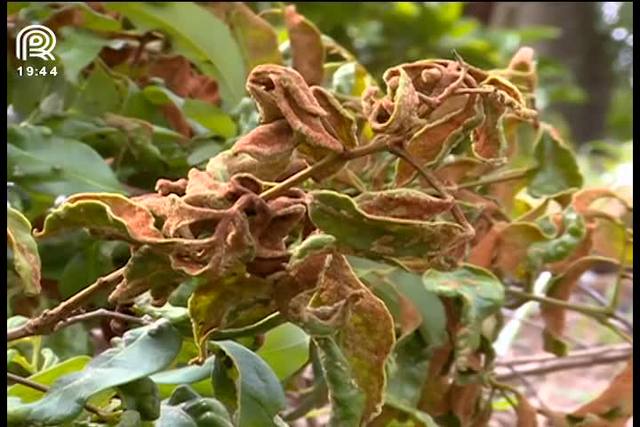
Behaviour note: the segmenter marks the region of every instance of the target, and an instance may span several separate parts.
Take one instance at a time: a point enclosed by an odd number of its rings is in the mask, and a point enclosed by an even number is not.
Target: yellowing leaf
[[[37,295],[41,289],[40,281],[41,277],[41,263],[37,245],[31,233],[31,225],[27,219],[18,210],[8,207],[7,210],[7,239],[8,249],[12,250],[13,267],[21,281],[26,295]]]
[[[276,311],[275,302],[272,283],[259,277],[246,274],[234,274],[200,285],[193,293],[189,299],[189,315],[192,321],[194,338],[200,352],[200,361],[207,358],[207,338],[212,332],[226,328],[237,328],[247,326],[261,320]]]

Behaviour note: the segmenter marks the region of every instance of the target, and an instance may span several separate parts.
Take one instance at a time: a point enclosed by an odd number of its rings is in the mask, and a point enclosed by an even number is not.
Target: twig
[[[601,347],[573,352],[566,356],[561,358],[545,355],[519,358],[515,358],[510,360],[496,362],[496,378],[501,381],[513,379],[519,376],[534,375],[542,375],[558,371],[611,363],[627,360],[633,354],[632,346],[626,345],[619,345],[617,346],[611,346]]]
[[[533,363],[542,363],[557,360],[563,360],[572,357],[597,357],[612,352],[632,352],[632,346],[628,344],[616,344],[614,345],[599,346],[586,349],[573,351],[568,355],[562,358],[561,358],[545,353],[529,356],[516,357],[508,359],[499,359],[495,361],[495,366],[510,365],[519,365]]]
[[[41,392],[46,393],[49,391],[50,387],[33,381],[27,378],[25,378],[9,372],[7,372],[7,378],[14,382],[25,386]],[[104,420],[109,418],[108,414],[103,411],[99,408],[89,403],[85,403],[84,406],[86,410],[95,414]]]
[[[580,283],[578,286],[579,290],[580,290],[602,306],[606,307],[608,303],[606,299],[600,294],[596,291],[584,283]],[[632,323],[627,320],[622,313],[618,311],[614,311],[612,314],[612,319],[618,322],[627,329],[628,333],[633,333],[633,327]]]
[[[7,332],[7,340],[10,341],[34,335],[41,335],[52,331],[58,323],[65,320],[65,318],[89,301],[94,295],[101,291],[109,289],[117,284],[124,274],[124,267],[123,267],[105,276],[100,278],[91,285],[64,301],[54,308],[50,310],[46,310],[39,316],[30,320],[25,324]]]
[[[504,315],[521,323],[535,328],[539,330],[544,330],[546,327],[542,324],[525,318],[516,317],[513,311],[508,311],[505,309],[502,310]],[[570,336],[564,335],[562,337],[563,339],[572,343],[580,348],[587,348],[588,346],[584,343]]]
[[[339,162],[346,162],[354,159],[386,150],[387,146],[387,138],[379,138],[364,146],[351,150],[344,151],[343,153],[333,153],[306,169],[295,174],[271,188],[261,193],[260,196],[263,200],[267,200],[271,199],[292,187],[303,182],[316,173]]]
[[[511,288],[507,288],[505,292],[530,300],[536,301],[544,304],[553,305],[585,314],[597,318],[603,318],[607,316],[607,309],[604,307],[597,307],[575,304],[562,300],[546,297],[525,292]]]
[[[389,150],[398,157],[410,164],[415,169],[417,173],[425,179],[439,194],[443,199],[453,200],[453,198],[442,184],[431,172],[424,169],[402,148],[395,146],[390,146]],[[464,227],[467,239],[472,239],[475,235],[475,229],[467,220],[458,204],[454,203],[451,208],[451,212],[456,221]]]
[[[498,175],[493,176],[489,176],[472,181],[464,182],[449,188],[453,191],[473,187],[490,184],[498,183],[507,181],[526,177],[527,174],[530,173],[531,169],[522,169],[520,170],[516,170],[506,171]]]
[[[127,322],[145,325],[152,323],[145,319],[101,308],[90,312],[79,314],[68,318],[60,322],[54,326],[53,331],[56,331],[72,324],[90,320],[103,317],[112,318],[122,320]]]

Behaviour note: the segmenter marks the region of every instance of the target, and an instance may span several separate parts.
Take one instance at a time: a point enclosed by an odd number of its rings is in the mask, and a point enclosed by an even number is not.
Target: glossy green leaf
[[[218,357],[226,357],[231,363],[231,367],[225,368],[223,363],[217,364],[213,374],[214,388],[218,397],[219,383],[226,384],[231,383],[236,385],[233,391],[235,402],[231,404],[234,414],[234,421],[237,425],[248,426],[265,426],[278,425],[273,421],[279,411],[283,409],[285,404],[284,392],[277,378],[267,363],[260,357],[243,346],[233,341],[226,340],[214,342],[220,350]],[[230,402],[224,401],[228,407]]]
[[[179,351],[181,338],[168,321],[161,320],[151,325],[128,331],[123,338],[123,346],[107,350],[96,357],[81,372],[63,376],[57,380],[43,398],[35,402],[12,407],[8,416],[12,419],[24,422],[57,424],[73,419],[82,411],[83,405],[91,396],[100,391],[139,379],[158,371],[170,364]]]
[[[13,261],[13,268],[17,274],[27,295],[37,295],[41,289],[40,281],[41,275],[41,262],[37,244],[32,235],[32,228],[30,223],[20,212],[8,206],[7,211],[7,237],[8,249],[10,249]]]
[[[160,418],[154,423],[155,427],[233,427],[229,414],[222,404],[218,400],[211,398],[203,398],[188,386],[184,385],[177,388],[173,393],[170,398],[162,402]]]
[[[50,386],[59,378],[74,372],[81,371],[92,359],[88,356],[76,356],[49,368],[41,371],[27,378],[39,384],[46,386]],[[43,397],[44,393],[21,384],[15,384],[7,389],[8,396],[13,396],[18,397],[25,403],[33,402]]]
[[[256,353],[264,359],[271,368],[277,377],[281,380],[285,380],[306,364],[309,358],[309,336],[300,328],[290,323],[286,323],[273,329],[265,334],[265,339],[264,343]]]
[[[7,133],[8,140],[7,153],[8,170],[7,179],[18,183],[28,190],[47,194],[53,198],[59,195],[66,195],[83,192],[122,192],[122,188],[111,169],[105,164],[103,159],[90,147],[78,141],[56,137],[46,128],[27,125],[18,127],[14,126],[9,127]]]
[[[532,173],[528,187],[528,192],[535,197],[539,197],[553,195],[560,193],[571,188],[578,188],[582,186],[583,179],[578,167],[574,154],[571,150],[559,137],[554,129],[545,129],[537,143],[534,149],[534,156],[538,163],[538,167]]]
[[[196,391],[201,394],[211,396],[213,392],[210,379],[211,377],[215,357],[211,356],[201,365],[190,365],[177,368],[157,373],[149,377],[159,386],[161,396],[168,397],[176,387],[182,384],[188,384]]]
[[[460,301],[462,305],[460,319],[461,326],[455,338],[456,366],[461,371],[465,371],[468,367],[468,357],[479,348],[481,339],[481,328],[483,320],[496,313],[504,303],[504,286],[490,271],[467,264],[455,270],[448,272],[442,272],[434,270],[427,271],[422,277],[426,288],[444,298],[452,298]]]
[[[169,36],[176,52],[182,54],[198,66],[201,71],[216,78],[220,85],[223,100],[229,108],[235,106],[243,96],[244,90],[244,80],[246,76],[240,50],[227,27],[218,18],[195,3],[189,2],[169,2],[151,3],[136,2],[132,3],[116,3],[104,4],[109,9],[121,13],[133,22],[139,29],[150,30],[159,30]]]

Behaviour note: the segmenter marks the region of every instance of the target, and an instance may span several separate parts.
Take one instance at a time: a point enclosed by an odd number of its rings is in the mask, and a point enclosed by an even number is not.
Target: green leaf
[[[226,340],[224,341],[216,341],[215,345],[221,350],[220,356],[230,359],[232,368],[225,368],[223,363],[217,364],[213,374],[214,386],[217,396],[219,388],[219,383],[226,384],[231,381],[236,384],[234,392],[236,399],[235,403],[225,402],[235,408],[234,420],[237,425],[244,426],[265,426],[278,425],[273,421],[279,411],[285,407],[285,399],[284,392],[280,383],[265,361],[249,350],[236,342]]]
[[[186,384],[190,384],[199,394],[212,395],[213,391],[210,380],[214,363],[215,357],[211,356],[201,365],[191,365],[160,372],[155,374],[150,377],[160,388],[160,394],[163,396],[171,394],[177,385]]]
[[[99,116],[105,113],[118,113],[122,108],[128,93],[128,86],[125,80],[121,77],[116,75],[112,72],[100,61],[95,61],[92,72],[84,82],[78,92],[73,104],[70,109],[89,116]]]
[[[236,2],[220,4],[220,11],[225,13],[224,19],[231,30],[242,52],[246,68],[249,70],[260,64],[283,64],[282,56],[278,48],[278,42],[275,29],[265,20],[252,11],[250,7],[242,3]]]
[[[211,398],[203,398],[188,386],[184,385],[179,387],[175,390],[170,398],[162,402],[160,418],[154,423],[155,427],[233,427],[229,414],[222,404],[218,400]]]
[[[95,33],[77,28],[71,27],[65,27],[61,29],[63,39],[56,45],[56,54],[64,66],[64,75],[66,79],[73,83],[78,83],[78,77],[83,69],[93,62],[103,47],[109,44],[109,40],[95,35]]]
[[[532,243],[527,250],[527,260],[532,271],[538,271],[543,265],[547,263],[560,261],[572,255],[575,250],[584,239],[586,235],[586,226],[582,217],[576,213],[573,209],[568,209],[563,216],[563,226],[564,232],[559,236],[550,240]]]
[[[131,330],[125,333],[122,346],[105,351],[91,361],[82,372],[65,375],[57,380],[43,398],[35,402],[12,407],[8,414],[10,419],[27,423],[41,423],[58,424],[73,419],[82,411],[83,405],[91,396],[101,391],[142,378],[160,370],[171,363],[180,350],[181,337],[168,321],[161,320],[151,325]]]
[[[54,136],[47,128],[26,125],[21,127],[13,126],[9,127],[7,133],[8,139],[7,154],[8,170],[7,179],[18,183],[29,191],[44,193],[53,197],[83,192],[123,192],[122,188],[112,171],[98,154],[88,146],[78,141]]]
[[[423,275],[423,280],[426,288],[444,298],[451,298],[459,300],[462,304],[460,321],[461,326],[455,338],[456,362],[458,370],[465,371],[468,367],[468,356],[478,349],[481,343],[481,328],[483,320],[496,313],[504,303],[504,288],[501,282],[489,271],[478,267],[467,264],[456,270],[445,272],[430,270]]]
[[[32,229],[31,224],[19,211],[7,206],[7,242],[13,258],[13,268],[17,274],[21,281],[26,295],[36,295],[40,293],[41,263],[37,245],[31,233]]]
[[[231,117],[215,106],[207,102],[193,99],[187,99],[184,101],[183,112],[188,118],[194,120],[214,133],[225,138],[230,138],[236,135],[237,129],[235,122],[231,118]]]
[[[343,352],[332,337],[314,337],[314,341],[320,350],[320,359],[323,369],[323,374],[329,390],[329,394],[331,405],[331,418],[329,424],[330,427],[347,426],[360,426],[363,413],[365,409],[366,397],[363,391],[358,388],[354,380],[352,369]]]
[[[277,310],[273,293],[273,284],[268,280],[249,274],[233,274],[199,286],[190,297],[188,305],[190,318],[192,319],[194,339],[201,350],[201,360],[206,357],[207,336],[217,330],[227,328],[239,328],[251,325],[263,319]]]
[[[299,286],[303,284],[316,293],[303,292],[292,298],[288,305],[290,318],[314,338],[328,337],[330,341],[324,340],[316,341],[324,353],[331,367],[324,366],[325,372],[324,376],[331,392],[330,370],[338,369],[333,365],[348,364],[340,369],[345,376],[342,380],[353,384],[349,385],[336,385],[338,393],[346,392],[345,401],[342,396],[330,394],[331,400],[340,401],[336,404],[350,406],[349,399],[356,396],[363,396],[365,406],[356,408],[359,414],[351,413],[348,417],[357,416],[360,422],[368,422],[380,412],[386,380],[385,364],[395,342],[392,317],[383,302],[379,299],[359,280],[342,254],[324,251],[326,252],[312,253],[301,260],[295,259],[289,266],[290,273]],[[332,418],[340,419],[341,415],[337,413]],[[340,425],[338,421],[332,421],[333,425]],[[315,274],[308,273],[315,270]]]
[[[265,342],[256,353],[263,358],[271,368],[275,374],[280,380],[284,380],[288,378],[306,364],[309,359],[309,336],[300,328],[290,323],[286,323],[275,328],[268,332],[265,336]]]
[[[59,378],[74,372],[81,371],[92,359],[88,356],[76,356],[49,368],[41,371],[27,378],[36,383],[46,386],[50,386]],[[45,393],[20,384],[15,384],[7,389],[8,396],[12,396],[19,397],[23,402],[28,403],[36,401],[42,397]]]
[[[156,242],[162,238],[162,234],[154,225],[155,220],[152,214],[144,207],[119,194],[99,193],[97,194],[77,194],[68,198],[66,202],[52,212],[45,218],[44,227],[36,236],[43,237],[72,229],[87,228],[127,241],[138,242]]]
[[[138,412],[142,420],[154,420],[160,417],[160,399],[158,386],[149,377],[144,377],[118,386],[119,394],[122,400],[124,408],[128,410],[134,410]]]
[[[555,195],[571,188],[581,188],[583,179],[578,167],[574,154],[571,150],[559,137],[554,129],[550,128],[546,128],[536,145],[534,151],[534,155],[538,163],[538,167],[532,173],[528,187],[528,191],[532,196],[537,197]]]
[[[398,292],[412,302],[415,306],[422,318],[419,330],[424,340],[431,345],[436,346],[443,345],[446,341],[446,314],[443,304],[435,293],[425,288],[422,277],[418,274],[408,272],[400,268],[354,256],[349,256],[348,259],[358,277],[374,289],[381,283],[388,283]]]
[[[183,55],[196,65],[203,72],[216,78],[220,85],[222,97],[227,107],[233,107],[240,101],[244,92],[244,83],[246,75],[240,50],[227,27],[214,15],[193,2],[166,2],[154,3],[131,2],[105,4],[106,8],[121,13],[134,23],[140,30],[160,30],[170,37],[175,52]]]
[[[101,32],[117,31],[122,29],[120,21],[111,17],[98,12],[92,8],[87,4],[83,2],[75,2],[73,5],[80,11],[82,16],[81,21],[82,22],[81,26],[85,28]]]
[[[104,242],[93,242],[81,249],[68,261],[63,270],[58,284],[58,288],[61,298],[66,299],[92,283],[100,277],[107,274],[115,269],[111,260],[103,252]]]
[[[442,221],[429,222],[398,219],[367,214],[357,206],[355,201],[346,195],[331,191],[322,190],[312,192],[313,199],[310,205],[310,217],[314,224],[324,232],[334,236],[339,243],[367,256],[375,258],[386,257],[410,257],[436,261],[446,257],[448,249],[460,244],[460,239],[465,230],[458,224]]]

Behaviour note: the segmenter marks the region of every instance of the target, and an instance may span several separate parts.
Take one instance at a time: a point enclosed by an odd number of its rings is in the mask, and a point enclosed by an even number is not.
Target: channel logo
[[[55,48],[57,40],[55,35],[51,29],[42,25],[30,25],[24,28],[17,34],[16,43],[16,55],[19,60],[25,61],[31,58],[40,58],[44,60],[55,60],[54,55],[50,52]]]

